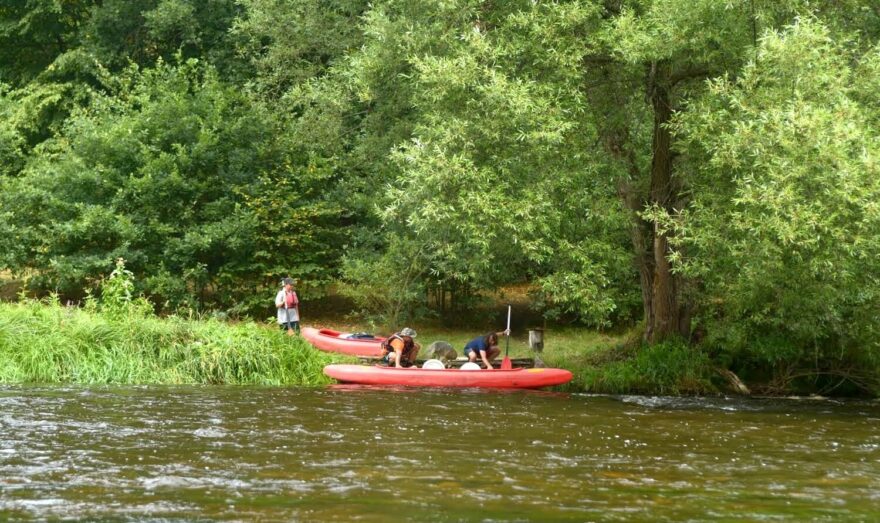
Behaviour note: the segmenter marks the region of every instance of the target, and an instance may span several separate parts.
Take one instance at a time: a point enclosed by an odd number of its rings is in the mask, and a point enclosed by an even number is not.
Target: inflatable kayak
[[[380,337],[364,338],[352,338],[347,334],[329,329],[317,329],[309,327],[303,327],[300,334],[314,346],[321,350],[346,354],[355,356],[374,357],[382,357],[381,343],[385,338]]]
[[[572,373],[568,370],[552,368],[519,368],[508,370],[474,370],[402,368],[345,364],[332,364],[324,367],[324,374],[343,383],[371,385],[393,385],[431,387],[476,387],[499,388],[523,388],[528,389],[552,386],[567,383],[572,379]]]

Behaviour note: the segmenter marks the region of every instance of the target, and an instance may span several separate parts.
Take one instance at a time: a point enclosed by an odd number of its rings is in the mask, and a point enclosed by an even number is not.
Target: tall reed
[[[97,309],[66,307],[52,299],[0,304],[0,383],[219,384],[316,385],[330,382],[322,373],[323,366],[333,361],[333,356],[317,351],[299,337],[290,337],[275,329],[252,323],[231,324],[212,319],[159,318],[133,309],[127,313],[107,313]]]

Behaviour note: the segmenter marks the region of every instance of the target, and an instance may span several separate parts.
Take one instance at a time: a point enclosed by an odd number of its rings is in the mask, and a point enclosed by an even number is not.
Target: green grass
[[[271,385],[318,385],[331,382],[322,373],[323,366],[339,359],[316,350],[299,337],[286,336],[276,328],[250,323],[230,324],[211,319],[160,318],[147,315],[109,315],[48,302],[27,301],[22,303],[0,303],[0,383],[165,384],[248,384]]]

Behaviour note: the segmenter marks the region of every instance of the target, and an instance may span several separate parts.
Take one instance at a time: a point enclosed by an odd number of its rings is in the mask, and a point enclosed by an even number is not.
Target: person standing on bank
[[[410,367],[415,364],[416,358],[421,346],[414,342],[414,339],[417,335],[416,331],[407,327],[398,332],[390,336],[383,341],[381,346],[384,353],[382,359],[383,363],[397,367]]]
[[[466,344],[464,350],[464,355],[468,357],[468,361],[472,362],[476,362],[478,355],[487,369],[493,369],[491,362],[500,354],[499,339],[500,335],[511,335],[509,330],[503,331],[490,333],[473,339]]]
[[[299,322],[300,318],[299,311],[299,303],[297,295],[293,288],[294,280],[288,277],[282,280],[283,287],[276,296],[275,303],[277,310],[277,321],[281,329],[286,331],[290,335],[300,332]]]

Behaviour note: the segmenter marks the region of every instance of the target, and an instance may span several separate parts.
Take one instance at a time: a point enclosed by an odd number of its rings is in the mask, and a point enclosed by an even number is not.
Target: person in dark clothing
[[[464,353],[470,362],[476,362],[479,356],[486,369],[493,369],[491,362],[500,354],[499,339],[501,335],[510,335],[509,330],[504,331],[494,332],[475,338],[467,343],[464,348]]]

